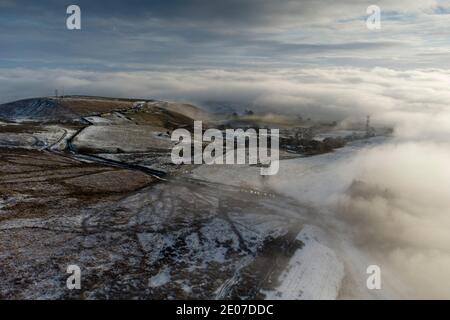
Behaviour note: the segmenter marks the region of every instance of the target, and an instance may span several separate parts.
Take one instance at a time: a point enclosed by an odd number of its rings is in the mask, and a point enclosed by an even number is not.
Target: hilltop
[[[138,99],[129,99],[91,96],[66,96],[64,97],[43,97],[20,100],[3,104],[0,105],[0,119],[5,121],[24,122],[61,122],[86,123],[84,117],[95,116],[100,116],[114,111],[126,112],[140,105],[142,106],[147,103],[151,104],[152,111],[147,108],[141,108],[133,111],[138,121],[145,121],[149,117],[142,114],[154,114],[162,111],[166,113],[165,118],[168,116],[174,118],[185,118],[181,121],[187,121],[187,118],[204,119],[208,116],[206,112],[190,104],[164,102],[150,99],[146,100]]]

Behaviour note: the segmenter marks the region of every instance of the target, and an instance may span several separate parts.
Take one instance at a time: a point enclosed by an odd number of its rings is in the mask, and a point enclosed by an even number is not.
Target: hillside
[[[5,121],[28,122],[84,122],[82,118],[97,115],[99,116],[110,112],[117,111],[125,113],[131,113],[138,123],[151,121],[162,122],[161,120],[149,119],[149,114],[153,114],[152,118],[170,118],[179,124],[191,123],[193,119],[203,120],[208,118],[208,114],[202,110],[192,105],[176,103],[172,103],[150,100],[126,99],[102,97],[76,96],[67,96],[63,98],[44,97],[20,100],[0,105],[0,119]],[[143,105],[143,101],[147,103],[144,108],[135,106]],[[159,111],[165,111],[163,116],[158,116]]]
[[[12,121],[65,121],[63,122],[71,121],[79,117],[75,112],[74,112],[61,104],[57,99],[47,98],[35,98],[33,99],[26,99],[0,105],[0,118],[5,120]]]

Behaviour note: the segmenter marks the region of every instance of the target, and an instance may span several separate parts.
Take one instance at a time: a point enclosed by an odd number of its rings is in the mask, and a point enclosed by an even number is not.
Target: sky
[[[441,67],[449,64],[446,56],[449,52],[448,14],[450,10],[449,2],[421,0],[406,4],[398,0],[372,1],[320,1],[312,0],[302,1],[232,0],[224,2],[203,0],[185,1],[76,1],[82,12],[82,30],[70,31],[66,29],[66,9],[70,2],[52,0],[36,1],[18,0],[1,0],[0,5],[0,14],[2,50],[0,54],[1,63],[3,67],[56,68],[61,67],[79,70],[137,70],[172,67],[191,68],[207,67],[228,68],[258,67],[262,68],[311,65],[370,66],[386,66],[408,68],[414,66]],[[370,30],[366,28],[367,8],[371,4],[379,5],[382,15],[382,29]]]

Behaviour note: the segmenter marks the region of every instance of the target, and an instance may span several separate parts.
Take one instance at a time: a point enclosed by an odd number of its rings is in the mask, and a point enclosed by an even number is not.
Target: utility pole
[[[55,89],[55,97],[58,98],[58,89]]]

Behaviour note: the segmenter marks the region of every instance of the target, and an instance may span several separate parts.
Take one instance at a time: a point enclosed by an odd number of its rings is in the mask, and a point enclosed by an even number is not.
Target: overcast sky
[[[316,0],[296,1],[238,0],[216,1],[209,0],[179,1],[95,1],[80,0],[73,2],[53,0],[0,0],[0,101],[4,102],[25,97],[50,95],[57,86],[72,94],[91,94],[189,100],[193,102],[208,100],[237,100],[252,103],[268,100],[259,95],[262,88],[274,95],[279,93],[276,88],[285,89],[289,84],[294,85],[298,74],[304,83],[323,79],[329,84],[336,68],[347,71],[347,78],[338,77],[341,84],[349,86],[366,81],[364,74],[383,69],[399,72],[401,76],[413,71],[427,72],[435,68],[447,79],[446,69],[450,69],[450,1],[417,0],[408,2],[399,0],[365,1],[322,1]],[[81,7],[82,30],[66,30],[66,9],[72,3]],[[381,30],[370,30],[366,27],[367,7],[374,4],[381,8]],[[316,74],[309,73],[310,78],[305,78],[305,70],[316,70]],[[225,94],[221,94],[222,79]],[[238,86],[230,83],[231,78]]]

